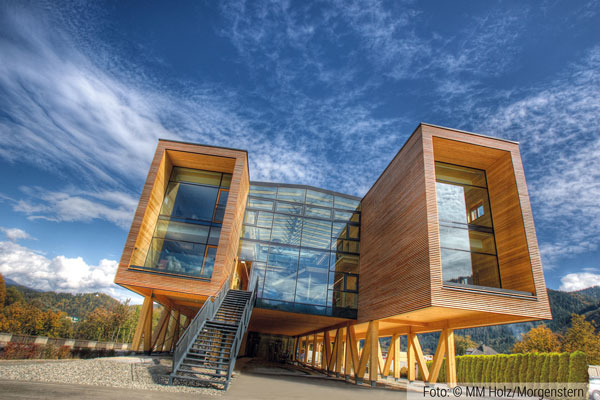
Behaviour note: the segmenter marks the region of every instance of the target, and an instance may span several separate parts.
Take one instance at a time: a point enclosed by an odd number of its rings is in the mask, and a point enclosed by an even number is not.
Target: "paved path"
[[[295,399],[307,399],[311,400],[324,399],[330,400],[341,399],[347,400],[360,399],[393,399],[398,400],[406,398],[406,393],[398,390],[362,387],[335,380],[312,377],[248,374],[244,374],[237,377],[227,392],[217,396],[201,395],[190,393],[177,393],[83,385],[77,385],[0,380],[0,399],[82,399],[87,400],[110,399],[124,399],[131,400],[146,399],[150,400],[159,399],[169,400],[206,399],[218,400],[223,399],[272,400]]]

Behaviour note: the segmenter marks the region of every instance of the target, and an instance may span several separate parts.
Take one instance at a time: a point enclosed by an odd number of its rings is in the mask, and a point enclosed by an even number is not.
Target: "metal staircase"
[[[222,289],[215,298],[207,300],[190,325],[178,343],[173,358],[173,371],[170,375],[169,384],[179,381],[191,381],[224,390],[228,387],[242,339],[246,331],[256,299],[256,285],[253,291],[233,290]]]

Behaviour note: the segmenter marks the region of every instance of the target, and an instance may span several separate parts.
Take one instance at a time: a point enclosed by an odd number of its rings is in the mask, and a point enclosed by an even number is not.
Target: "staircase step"
[[[194,346],[193,345],[190,349],[189,353],[191,353],[199,356],[214,357],[219,357],[223,356],[228,355],[231,353],[231,347],[225,348],[227,349],[217,350],[209,350],[205,348]]]
[[[226,377],[227,375],[227,369],[229,368],[222,368],[208,367],[195,364],[191,363],[186,363],[184,360],[178,370],[179,371],[183,370],[182,369],[181,367],[194,368],[200,368],[208,370],[214,370],[214,373],[213,371],[205,372],[197,372],[198,374],[214,376],[222,377]],[[220,371],[226,372],[223,374],[218,374],[219,370]]]
[[[211,328],[215,330],[222,330],[234,332],[237,331],[237,325],[239,324],[230,324],[222,322],[220,322],[210,321],[205,324],[205,327]]]
[[[179,368],[177,371],[179,373],[183,372],[185,373],[189,373],[197,375],[202,375],[215,377],[222,378],[227,378],[227,373],[223,374],[218,374],[214,373],[197,371],[186,369]],[[217,383],[221,383],[219,382],[214,382]]]
[[[203,379],[189,376],[174,374],[170,374],[171,378],[176,379],[185,379],[203,383],[225,385],[225,382],[211,380],[209,379]]]
[[[204,360],[190,359],[186,357],[184,360],[185,363],[187,359],[188,362],[197,363],[203,365],[211,365],[215,364],[220,365],[228,365],[231,363],[228,361],[214,361]]]
[[[213,343],[225,345],[229,345],[233,343],[233,339],[218,340],[202,339],[197,338],[195,341],[195,343]]]

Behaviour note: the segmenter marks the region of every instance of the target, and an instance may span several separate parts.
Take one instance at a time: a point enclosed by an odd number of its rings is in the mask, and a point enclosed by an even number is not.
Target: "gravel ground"
[[[56,361],[40,360],[6,361],[0,361],[0,379],[77,384],[84,384],[101,386],[118,387],[174,392],[189,392],[207,395],[223,395],[223,391],[204,387],[182,386],[168,386],[168,376],[171,371],[171,358],[156,357],[123,357],[101,358],[85,360],[60,360]],[[235,373],[232,378],[232,383],[235,379]]]

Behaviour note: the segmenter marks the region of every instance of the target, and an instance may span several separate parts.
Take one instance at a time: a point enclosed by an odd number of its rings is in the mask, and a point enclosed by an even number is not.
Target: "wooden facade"
[[[453,331],[457,329],[551,318],[533,220],[518,143],[421,123],[361,201],[362,215],[360,238],[360,265],[357,320],[288,312],[257,308],[252,315],[249,331],[297,337],[295,360],[330,373],[353,376],[358,384],[365,377],[373,383],[379,373],[399,377],[398,361],[391,367],[392,359],[400,360],[400,336],[405,335],[408,344],[407,359],[410,366],[418,366],[426,380],[434,383],[446,354],[449,384],[455,381]],[[237,255],[249,186],[248,159],[245,151],[160,140],[154,156],[118,269],[115,282],[147,297],[133,345],[144,343],[144,349],[172,348],[174,339],[184,327],[180,315],[188,321],[209,295],[214,295],[237,267]],[[174,166],[232,173],[232,180],[212,279],[206,280],[148,272],[135,267],[144,264],[170,174]],[[502,289],[450,285],[443,283],[436,190],[435,161],[484,170],[486,174]],[[427,369],[417,334],[436,331],[442,332],[431,370]],[[145,331],[152,314],[152,301],[160,302],[165,307],[158,332]],[[382,360],[379,337],[392,337],[387,360]],[[302,357],[309,348],[313,348],[311,360]],[[414,380],[414,368],[408,377]],[[356,344],[364,339],[363,347]]]
[[[517,143],[425,124],[421,124],[386,169],[364,198],[362,204],[361,252],[358,323],[379,319],[392,330],[395,323],[399,331],[403,330],[398,321],[416,332],[424,332],[449,327],[471,327],[551,318],[537,242],[523,168]],[[437,209],[435,167],[437,161],[486,170],[502,286],[505,290],[458,287],[443,284]]]
[[[128,236],[115,279],[115,283],[130,289],[144,296],[152,296],[164,305],[181,306],[183,311],[192,315],[207,297],[215,294],[231,274],[236,265],[238,249],[249,186],[247,151],[222,148],[170,141],[160,140],[153,159]],[[174,166],[228,173],[232,174],[231,183],[212,276],[210,280],[176,276],[139,269],[135,266],[143,266],[158,217],[171,171]]]

